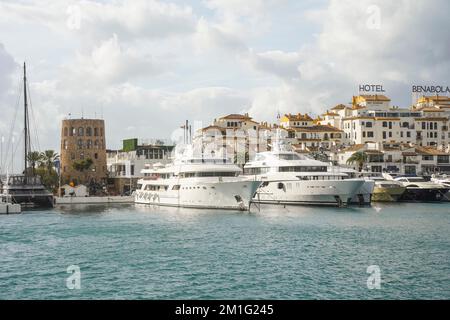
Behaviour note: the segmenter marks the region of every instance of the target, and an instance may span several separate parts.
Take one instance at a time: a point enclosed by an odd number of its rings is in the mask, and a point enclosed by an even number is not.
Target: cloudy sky
[[[402,0],[392,1],[370,0],[304,0],[110,0],[59,1],[41,0],[0,0],[0,135],[8,137],[17,102],[21,64],[27,60],[32,102],[41,149],[50,148],[59,150],[59,121],[69,115],[91,117],[103,115],[107,123],[107,144],[110,149],[120,146],[121,139],[132,137],[168,137],[184,120],[201,121],[206,125],[215,117],[229,113],[248,112],[257,120],[275,121],[277,112],[309,112],[317,114],[339,103],[349,102],[361,83],[382,84],[394,105],[407,106],[411,105],[411,85],[416,84],[434,84],[449,85],[450,65],[450,0]],[[18,136],[21,123],[17,123],[15,132]]]

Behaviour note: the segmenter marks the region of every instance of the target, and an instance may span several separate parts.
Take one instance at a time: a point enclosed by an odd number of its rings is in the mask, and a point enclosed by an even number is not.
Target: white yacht
[[[401,200],[421,201],[426,202],[442,201],[447,200],[445,194],[450,191],[450,186],[445,186],[445,185],[430,181],[428,181],[424,178],[419,176],[398,176],[393,179],[399,182],[405,187],[406,187],[406,191],[403,196]]]
[[[292,204],[297,205],[304,204],[325,205],[344,206],[353,198],[364,183],[364,179],[348,179],[347,173],[327,171],[330,165],[328,163],[316,160],[297,153],[290,150],[289,146],[275,145],[272,151],[257,153],[254,160],[248,162],[244,167],[244,174],[258,180],[263,181],[255,196],[254,202],[260,203],[277,204]]]
[[[6,214],[21,213],[21,205],[17,203],[12,203],[12,200],[10,196],[6,193],[5,194],[1,193],[0,196],[0,214]],[[2,187],[1,182],[0,183],[0,187]]]
[[[182,207],[249,210],[252,199],[261,182],[241,175],[242,171],[238,166],[225,159],[197,157],[189,155],[189,151],[175,158],[174,162],[167,166],[155,166],[141,171],[146,176],[138,181],[138,187],[135,193],[135,203]]]

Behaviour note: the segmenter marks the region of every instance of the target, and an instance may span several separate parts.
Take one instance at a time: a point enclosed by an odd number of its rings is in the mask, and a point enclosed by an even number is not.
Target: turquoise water
[[[444,204],[411,204],[377,205],[365,208],[263,207],[260,212],[246,213],[228,211],[200,210],[127,205],[109,206],[87,206],[30,212],[19,215],[0,216],[0,299],[214,299],[450,299],[450,203]],[[66,287],[67,269],[71,265],[78,265],[81,271],[81,289],[70,290]],[[367,268],[370,264],[380,267],[381,288],[369,290],[367,286]]]

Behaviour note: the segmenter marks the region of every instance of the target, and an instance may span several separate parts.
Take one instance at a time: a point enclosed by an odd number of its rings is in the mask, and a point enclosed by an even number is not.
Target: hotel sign
[[[365,92],[380,93],[384,93],[385,91],[383,88],[383,86],[379,84],[360,84],[359,87],[359,92]]]
[[[443,93],[450,93],[450,87],[448,86],[419,86],[413,85],[412,88],[412,92],[415,93],[432,93],[436,94]]]

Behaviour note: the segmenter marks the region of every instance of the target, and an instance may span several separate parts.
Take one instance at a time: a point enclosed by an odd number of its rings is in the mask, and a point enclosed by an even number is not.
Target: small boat
[[[433,202],[437,202],[445,200],[446,198],[445,194],[450,190],[450,186],[445,186],[431,181],[427,181],[423,177],[417,176],[398,176],[393,180],[401,183],[406,188],[406,192],[401,196],[400,201],[414,201]]]
[[[406,187],[401,184],[400,182],[392,180],[388,180],[381,177],[373,177],[372,180],[374,180],[375,184],[372,196],[372,201],[379,202],[395,202],[399,200],[406,191]]]
[[[14,214],[21,213],[21,206],[20,204],[12,203],[10,197],[2,195],[0,195],[0,214]]]

